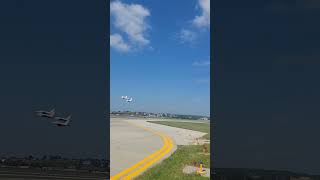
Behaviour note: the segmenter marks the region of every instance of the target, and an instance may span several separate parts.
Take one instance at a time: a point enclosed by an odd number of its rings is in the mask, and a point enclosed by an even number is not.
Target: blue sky
[[[110,59],[111,63],[110,72],[111,80],[110,84],[111,90],[111,110],[125,110],[185,114],[210,115],[210,49],[210,7],[209,0],[195,0],[185,1],[182,5],[180,1],[154,1],[132,0],[128,1],[122,0],[111,1],[110,8],[110,34]],[[123,94],[134,98],[132,103],[126,103],[120,98]]]

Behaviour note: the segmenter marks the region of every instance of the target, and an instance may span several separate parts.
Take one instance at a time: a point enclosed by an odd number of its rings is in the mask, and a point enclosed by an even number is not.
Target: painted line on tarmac
[[[130,122],[127,122],[132,125],[143,129],[147,131],[151,132],[160,136],[164,144],[163,144],[162,148],[157,151],[134,164],[130,167],[115,175],[110,177],[110,180],[117,180],[124,176],[123,180],[128,180],[133,178],[137,176],[142,172],[157,162],[163,157],[171,151],[173,147],[173,142],[171,138],[165,134],[151,129],[146,127],[141,126]]]

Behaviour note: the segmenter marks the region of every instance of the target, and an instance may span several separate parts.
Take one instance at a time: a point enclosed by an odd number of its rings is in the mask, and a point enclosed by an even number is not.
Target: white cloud
[[[198,67],[203,67],[210,66],[210,61],[196,61],[191,65]]]
[[[110,46],[121,52],[128,52],[130,50],[130,46],[125,42],[120,34],[113,34],[111,35],[110,36]]]
[[[180,33],[180,38],[182,41],[183,42],[191,42],[195,40],[197,35],[196,34],[196,33],[190,30],[186,29],[182,29]]]
[[[130,41],[131,44],[134,44],[139,46],[143,46],[148,45],[150,41],[147,39],[146,35],[146,31],[149,27],[149,26],[146,22],[146,17],[150,16],[150,11],[141,5],[137,4],[126,4],[121,2],[117,0],[110,3],[110,12],[114,19],[113,23],[116,28],[121,31],[125,33]]]
[[[200,16],[196,16],[192,21],[195,26],[199,28],[209,28],[210,26],[210,0],[198,0],[198,4],[201,9],[201,14]]]
[[[201,14],[197,16],[195,16],[188,28],[183,28],[180,32],[180,39],[184,42],[194,42],[198,37],[199,31],[209,28],[210,28],[210,0],[197,0],[198,2],[197,7],[201,9]]]

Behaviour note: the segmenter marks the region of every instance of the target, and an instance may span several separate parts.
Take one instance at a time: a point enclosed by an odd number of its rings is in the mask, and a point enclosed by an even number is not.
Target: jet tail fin
[[[67,122],[70,122],[72,116],[70,114],[69,116],[65,118]]]
[[[64,119],[66,120],[64,123],[64,125],[68,126],[71,120],[71,115],[70,115]]]
[[[54,108],[49,112],[52,113],[54,114],[55,112],[55,108]]]

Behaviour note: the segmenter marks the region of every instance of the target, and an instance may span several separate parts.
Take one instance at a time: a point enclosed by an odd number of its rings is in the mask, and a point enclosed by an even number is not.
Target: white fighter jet
[[[45,111],[41,110],[39,111],[35,111],[36,115],[40,117],[53,118],[55,115],[55,109],[50,110],[52,111]]]
[[[133,98],[129,98],[125,101],[128,102],[132,102]]]
[[[58,121],[52,122],[52,123],[60,127],[63,127],[70,126],[71,115],[69,115],[69,116],[65,118],[60,117],[56,117],[54,118]]]
[[[128,98],[128,96],[121,96],[121,98],[127,100]]]
[[[121,98],[127,102],[132,102],[133,100],[133,98],[131,97],[125,96],[121,96]]]

